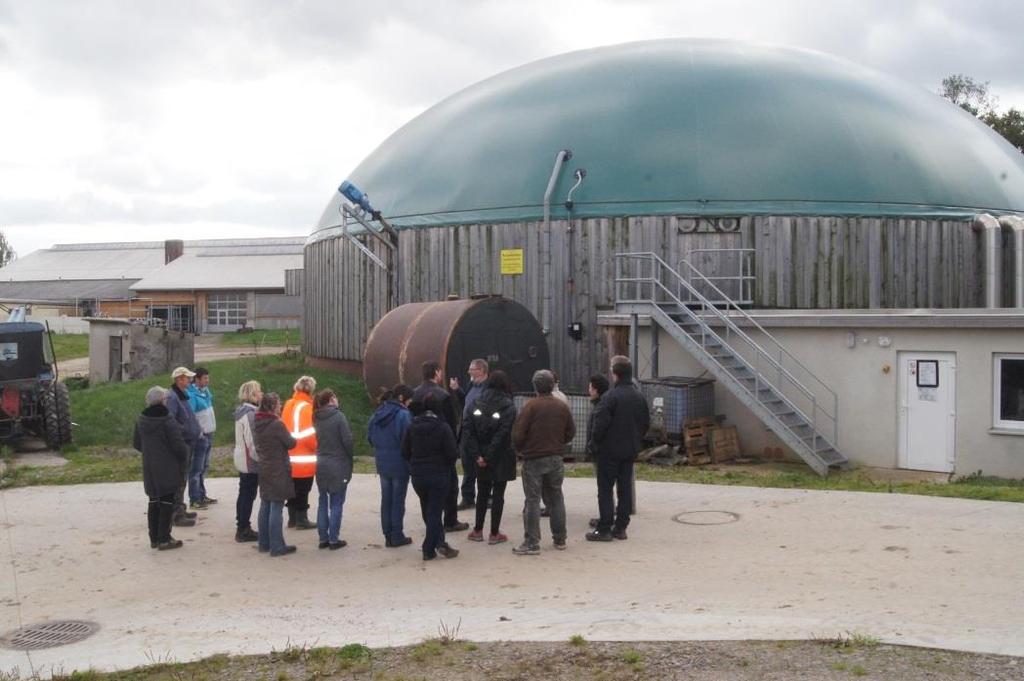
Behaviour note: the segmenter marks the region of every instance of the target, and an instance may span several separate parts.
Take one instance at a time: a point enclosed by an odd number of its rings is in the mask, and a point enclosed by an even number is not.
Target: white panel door
[[[953,472],[955,463],[955,395],[956,361],[955,353],[924,353],[902,352],[899,356],[899,427],[898,466],[907,469],[943,472]]]

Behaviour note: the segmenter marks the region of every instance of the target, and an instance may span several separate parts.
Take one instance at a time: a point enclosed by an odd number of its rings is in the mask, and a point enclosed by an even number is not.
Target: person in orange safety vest
[[[289,528],[304,529],[314,529],[318,525],[308,519],[309,497],[316,471],[317,440],[313,424],[313,394],[316,389],[316,379],[310,376],[301,376],[294,385],[294,394],[284,405],[281,417],[297,444],[289,453],[293,481],[295,488],[295,496],[287,501]]]

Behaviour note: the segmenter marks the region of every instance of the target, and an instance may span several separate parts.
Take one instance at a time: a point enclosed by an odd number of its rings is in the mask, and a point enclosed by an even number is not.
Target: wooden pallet
[[[711,457],[714,463],[718,463],[735,459],[740,455],[740,444],[737,430],[735,426],[714,428],[710,433],[710,447]]]

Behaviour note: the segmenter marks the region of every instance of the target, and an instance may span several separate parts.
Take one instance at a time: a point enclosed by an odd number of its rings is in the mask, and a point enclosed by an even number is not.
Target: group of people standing
[[[236,502],[236,542],[256,542],[259,550],[274,557],[293,553],[297,549],[283,540],[283,511],[288,508],[288,527],[319,530],[319,548],[335,550],[347,545],[340,537],[342,510],[353,467],[354,446],[351,430],[332,390],[316,391],[316,379],[305,375],[296,381],[292,398],[283,404],[276,393],[264,393],[258,381],[246,381],[238,391],[239,406],[235,411],[234,463],[239,473],[239,490]],[[205,475],[209,468],[209,456],[216,425],[208,372],[199,366],[194,372],[183,366],[172,371],[172,387],[168,390],[155,386],[147,391],[145,408],[135,424],[134,447],[142,453],[144,490],[149,498],[149,533],[151,548],[162,550],[181,548],[182,542],[171,535],[171,527],[190,527],[196,524],[196,512],[217,502],[206,494]],[[320,497],[316,524],[308,520],[309,495],[315,477]],[[258,514],[258,532],[252,529],[251,516],[257,494],[262,498]],[[185,505],[185,489],[190,501]]]
[[[381,488],[380,519],[386,548],[399,548],[413,543],[403,527],[409,483],[419,499],[425,534],[421,547],[423,560],[457,557],[460,552],[448,543],[446,534],[468,530],[467,540],[502,545],[509,537],[501,532],[506,486],[516,479],[518,458],[526,501],[523,509],[524,539],[512,552],[519,556],[540,553],[540,517],[548,514],[553,547],[567,548],[566,510],[562,491],[565,446],[576,436],[576,424],[553,371],[539,370],[531,377],[535,394],[517,414],[509,378],[502,370],[490,371],[486,360],[474,359],[468,369],[470,381],[464,389],[455,377],[444,387],[444,374],[438,362],[423,363],[421,384],[414,388],[401,384],[384,393],[367,426]],[[283,404],[276,393],[264,393],[258,381],[248,381],[239,388],[235,422],[234,462],[239,474],[235,540],[256,543],[260,551],[277,557],[297,551],[283,539],[284,510],[288,509],[288,528],[319,530],[319,549],[338,550],[347,544],[340,537],[343,508],[353,469],[354,444],[351,429],[333,390],[316,391],[316,379],[305,375],[296,381],[292,397]],[[171,536],[171,527],[195,525],[195,512],[217,502],[206,494],[205,480],[216,423],[207,370],[179,367],[172,372],[172,388],[151,387],[135,428],[134,445],[143,455],[144,488],[149,499],[149,532],[151,547],[162,551],[183,545]],[[611,360],[611,383],[601,374],[590,377],[589,392],[593,406],[587,424],[587,452],[596,468],[599,512],[585,537],[592,541],[625,540],[632,504],[633,464],[649,424],[647,403],[634,385],[629,359],[618,355]],[[316,523],[309,520],[309,496],[315,478],[320,496]],[[257,493],[261,499],[256,532],[250,522]],[[458,510],[474,510],[473,525],[458,520]],[[463,467],[462,502],[456,464],[460,459]]]
[[[455,377],[444,390],[443,373],[437,361],[423,364],[423,383],[413,390],[402,384],[385,394],[370,423],[369,438],[374,447],[382,489],[382,524],[387,546],[401,546],[412,542],[402,531],[402,511],[409,479],[419,499],[426,532],[421,548],[424,560],[455,557],[460,553],[447,542],[447,533],[468,529],[468,524],[458,520],[458,510],[475,509],[474,524],[466,539],[493,545],[509,541],[501,531],[506,485],[516,479],[519,458],[525,499],[523,542],[512,550],[517,555],[535,555],[540,553],[540,517],[548,514],[553,545],[558,550],[567,548],[566,512],[562,490],[565,446],[575,437],[576,428],[566,396],[558,389],[557,377],[549,370],[536,371],[532,378],[535,394],[517,414],[508,377],[502,370],[490,372],[486,360],[474,359],[469,366],[470,385],[464,390]],[[627,357],[615,356],[610,368],[614,389],[602,374],[590,378],[589,390],[593,406],[587,426],[587,451],[597,471],[599,516],[593,520],[585,539],[595,541],[625,540],[632,504],[633,464],[649,425],[648,405],[633,383],[632,366]],[[458,502],[459,487],[455,462],[461,458],[463,467],[462,502]],[[488,511],[490,515],[488,533],[484,534]],[[393,447],[400,442],[400,460]],[[401,459],[408,463],[408,473],[401,467]]]

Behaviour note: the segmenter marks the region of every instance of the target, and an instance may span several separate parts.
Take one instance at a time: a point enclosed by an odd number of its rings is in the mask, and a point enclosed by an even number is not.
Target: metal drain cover
[[[714,510],[707,510],[705,511],[693,511],[680,513],[671,518],[676,522],[691,525],[716,525],[727,524],[736,522],[740,519],[740,515],[734,512]]]
[[[4,635],[0,640],[0,645],[9,648],[19,650],[34,650],[61,646],[82,640],[92,635],[100,628],[98,623],[74,620],[63,620],[43,623],[15,630]]]

